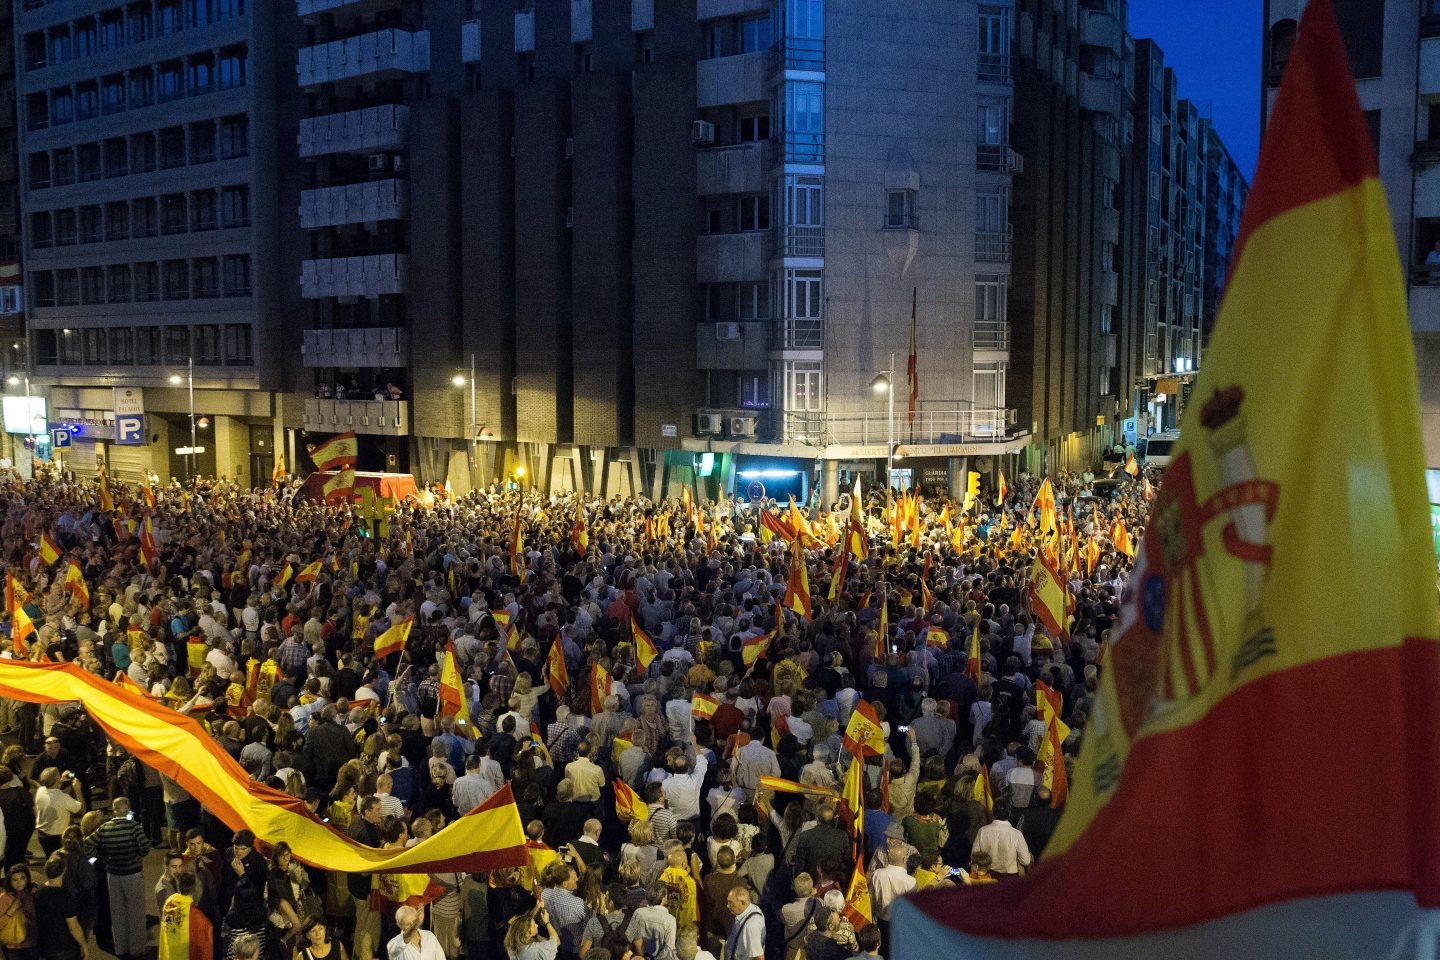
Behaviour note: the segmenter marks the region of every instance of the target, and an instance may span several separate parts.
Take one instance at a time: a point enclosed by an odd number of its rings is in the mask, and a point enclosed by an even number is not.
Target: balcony
[[[1088,73],[1080,75],[1080,106],[1084,110],[1118,116],[1121,111],[1121,80],[1117,77],[1098,77]]]
[[[753,142],[696,151],[697,194],[701,196],[735,193],[756,193],[765,191],[766,143]]]
[[[773,325],[768,321],[745,321],[747,322],[703,323],[698,326],[696,335],[697,353],[697,368],[707,370],[760,370],[768,367],[769,328]]]
[[[358,434],[397,436],[406,436],[409,432],[410,414],[408,401],[335,400],[306,398],[302,425],[304,429],[319,432],[338,432],[353,431]]]
[[[696,0],[696,19],[700,21],[769,12],[772,0]]]
[[[307,229],[348,224],[386,221],[402,219],[408,215],[409,185],[406,181],[388,179],[348,185],[302,191],[299,211],[302,228]]]
[[[461,43],[462,63],[478,63],[481,59],[481,22],[477,20],[469,20],[461,24]]]
[[[980,82],[1008,84],[1011,80],[1011,66],[1009,54],[980,53],[977,58],[977,78]]]
[[[974,407],[967,405],[922,404],[913,422],[905,425],[904,438],[906,446],[995,441],[1006,440],[1007,427],[1013,422],[1015,411],[997,408]],[[872,413],[830,416],[824,425],[826,443],[863,446],[878,445],[883,449],[890,437],[891,422],[886,411],[882,409]]]
[[[298,140],[300,156],[306,158],[338,153],[369,153],[403,149],[407,145],[409,108],[402,105],[382,105],[301,120]]]
[[[976,232],[975,237],[975,258],[977,262],[1010,263],[1012,254],[1012,238],[1010,232]]]
[[[396,0],[297,0],[297,14],[303,18],[313,18],[325,13],[332,13],[351,8],[349,12],[360,15],[386,9],[391,9],[397,6]]]
[[[570,4],[571,16],[571,43],[591,42],[593,30],[593,0],[571,0]]]
[[[532,9],[517,11],[514,16],[514,53],[533,53],[535,46],[535,11]]]
[[[787,131],[784,138],[784,158],[787,163],[822,164],[824,160],[824,132],[812,132]]]
[[[1100,367],[1115,367],[1118,362],[1118,336],[1113,333],[1101,333],[1098,338]]]
[[[697,238],[697,283],[712,283],[750,282],[763,280],[766,276],[765,249],[766,234],[762,232],[702,235]]]
[[[704,108],[764,101],[768,100],[767,77],[769,54],[764,51],[749,53],[698,61],[696,65],[697,87],[697,106]]]
[[[1007,145],[985,144],[976,144],[976,166],[978,170],[1008,173],[1018,173],[1023,171],[1023,157],[1016,151]]]
[[[1010,342],[1010,330],[1008,321],[1002,320],[975,320],[972,342],[973,351],[995,351],[1004,352],[1009,350]]]
[[[301,294],[303,298],[312,299],[331,297],[360,297],[371,299],[384,295],[404,293],[408,269],[408,257],[403,254],[380,254],[374,255],[302,261]]]
[[[1101,303],[1113,306],[1118,305],[1118,275],[1111,271],[1102,271],[1099,275],[1099,298]]]
[[[300,49],[297,70],[300,87],[310,87],[327,83],[373,79],[385,74],[427,72],[430,68],[430,34],[424,30],[413,32],[395,29],[385,29],[341,40]]]
[[[798,225],[779,226],[775,233],[775,255],[783,257],[810,258],[823,258],[825,254],[825,230],[824,226]]]
[[[824,350],[824,319],[817,317],[787,317],[775,324],[772,348],[776,350]]]
[[[1081,19],[1082,43],[1089,46],[1102,47],[1112,51],[1118,55],[1122,52],[1123,29],[1116,12],[1100,9],[1081,9]]]
[[[825,43],[823,39],[794,37],[784,37],[775,46],[775,66],[777,70],[812,72],[823,72],[825,68]]]
[[[1104,240],[1111,243],[1119,243],[1119,211],[1112,207],[1101,207],[1099,215],[1101,226],[1101,235]]]
[[[312,368],[396,368],[408,366],[410,353],[407,332],[401,328],[381,328],[320,329],[304,331],[302,351],[304,366]]]

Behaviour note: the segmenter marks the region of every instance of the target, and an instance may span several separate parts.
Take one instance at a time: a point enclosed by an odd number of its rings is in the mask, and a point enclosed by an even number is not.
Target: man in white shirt
[[[907,871],[903,863],[890,863],[873,871],[870,876],[869,883],[874,919],[878,922],[889,921],[891,906],[899,897],[914,890],[917,882]]]
[[[47,857],[60,849],[63,834],[70,825],[74,815],[82,811],[78,782],[71,773],[64,772],[58,767],[49,767],[42,771],[34,801],[37,831],[41,848]]]
[[[1023,833],[1009,822],[1010,812],[1009,803],[997,802],[994,809],[994,821],[980,829],[975,836],[973,851],[982,851],[990,855],[992,867],[990,872],[997,876],[1018,876],[1033,863],[1031,854]]]
[[[661,785],[669,809],[677,820],[699,822],[701,789],[708,766],[706,754],[681,756],[675,760],[672,774]]]
[[[389,960],[446,960],[446,955],[437,937],[429,931],[421,929],[421,914],[415,907],[402,906],[397,909],[395,917],[400,933],[388,942],[387,951]]]
[[[589,802],[598,801],[606,780],[605,772],[589,758],[593,748],[589,740],[582,740],[577,747],[578,757],[565,766],[565,776],[574,784],[574,800],[578,802]]]
[[[731,890],[727,897],[727,907],[733,918],[731,931],[726,941],[723,956],[728,960],[763,960],[765,953],[765,940],[766,924],[761,910],[752,903],[749,889],[745,886],[738,886]]]

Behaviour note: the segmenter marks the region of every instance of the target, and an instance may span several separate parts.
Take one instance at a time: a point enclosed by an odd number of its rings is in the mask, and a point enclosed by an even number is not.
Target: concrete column
[[[172,464],[172,447],[169,422],[161,416],[146,416],[146,427],[150,437],[158,438],[147,447],[150,455],[150,469],[159,477],[162,484],[168,483],[179,464]]]
[[[822,503],[827,509],[838,500],[839,492],[839,481],[838,460],[826,459],[821,461],[821,495]]]
[[[226,416],[211,416],[217,474],[239,482],[242,487],[252,486],[249,443],[249,427],[237,418]]]
[[[949,492],[951,499],[963,503],[967,482],[969,466],[968,457],[949,457],[948,461],[949,481]]]

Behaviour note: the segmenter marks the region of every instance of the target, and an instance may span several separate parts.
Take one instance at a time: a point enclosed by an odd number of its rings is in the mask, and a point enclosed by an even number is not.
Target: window
[[[50,107],[50,125],[61,125],[73,122],[74,118],[74,99],[72,93],[68,90],[52,91]]]
[[[593,53],[590,44],[580,44],[576,46],[576,72],[581,73],[589,73],[593,72]]]
[[[84,363],[93,365],[105,363],[105,354],[106,330],[98,328],[88,328],[81,331],[81,335]]]
[[[823,409],[822,378],[821,363],[808,361],[785,361],[785,378],[786,410],[793,411],[817,412]]]
[[[76,156],[79,182],[89,182],[97,180],[102,176],[99,144],[81,144],[76,149]]]
[[[195,364],[212,365],[217,365],[221,363],[221,347],[220,326],[213,324],[202,324],[195,327],[193,331],[194,349],[194,360]]]
[[[108,303],[125,303],[130,302],[132,295],[130,272],[129,264],[109,266],[107,279]],[[112,357],[116,356],[113,335],[112,337]]]
[[[785,291],[784,314],[785,318],[816,319],[823,317],[823,273],[819,270],[806,270],[788,269],[784,271],[785,281]]]
[[[134,301],[139,302],[149,302],[161,299],[159,265],[153,262],[134,265],[132,275],[134,291]]]
[[[31,189],[41,189],[48,188],[51,184],[51,165],[50,154],[43,152],[29,154],[29,182]]]
[[[83,363],[83,356],[80,341],[80,337],[77,332],[69,329],[63,329],[60,333],[60,361],[65,364],[76,365]]]
[[[248,118],[244,116],[224,117],[220,122],[220,159],[227,159],[248,156]]]
[[[186,162],[186,137],[184,127],[174,127],[161,130],[159,134],[159,145],[160,167],[165,170],[184,166]]]
[[[1010,51],[1010,19],[1008,10],[1002,7],[980,6],[979,11],[978,51],[981,56],[987,56],[1008,58]]]
[[[64,270],[56,272],[57,284],[56,306],[74,306],[79,304],[79,279],[77,270]]]
[[[217,145],[216,130],[212,122],[207,121],[191,125],[188,130],[189,136],[189,159],[192,164],[213,162],[216,158]]]
[[[706,59],[713,59],[725,56],[727,47],[726,24],[721,20],[707,25],[705,34],[706,44]]]
[[[53,158],[54,186],[61,186],[69,185],[75,183],[75,159],[73,149],[63,148],[55,151]]]
[[[214,86],[215,78],[215,71],[213,59],[209,56],[197,55],[191,57],[186,66],[186,87],[188,94],[192,96],[204,94],[211,92]]]
[[[740,54],[767,51],[772,47],[774,42],[772,22],[769,14],[761,16],[745,18],[739,23]]]
[[[60,246],[75,245],[78,241],[78,219],[74,210],[68,209],[62,209],[54,212],[56,245]]]
[[[786,201],[785,217],[787,225],[823,227],[824,200],[823,179],[819,177],[807,176],[787,176],[785,181]]]
[[[250,296],[251,290],[250,256],[246,255],[233,255],[224,257],[222,262],[224,289],[225,297]]]
[[[1008,293],[1005,278],[1001,275],[982,275],[976,275],[975,286],[975,319],[978,327],[982,324],[1006,324],[1008,319]]]
[[[109,352],[111,365],[127,365],[134,362],[134,337],[133,330],[127,327],[114,327],[109,330]]]
[[[766,409],[770,407],[770,385],[768,373],[753,373],[743,372],[738,375],[738,391],[741,407]]]
[[[156,69],[156,100],[160,103],[171,102],[184,97],[183,78],[180,61],[170,61],[158,65]]]
[[[654,36],[648,31],[636,33],[637,47],[637,58],[640,63],[647,64],[655,62]]]
[[[245,0],[214,0],[214,14],[216,20],[223,20],[241,17],[245,15],[246,7]]]
[[[247,50],[242,46],[229,48],[221,51],[218,69],[219,89],[223,90],[243,86],[247,83],[248,64]]]
[[[182,18],[179,0],[161,0],[157,8],[157,35],[164,36],[179,32],[182,28]]]
[[[129,42],[134,43],[142,42],[154,36],[154,21],[151,4],[147,3],[139,3],[128,7],[127,12]]]
[[[1111,209],[1117,209],[1116,198],[1116,182],[1108,178],[1102,178],[1102,203],[1103,207]]]
[[[187,232],[187,206],[185,194],[170,194],[160,197],[160,228],[162,234],[175,234]]]
[[[1114,245],[1108,242],[1103,242],[1100,244],[1102,257],[1101,266],[1103,271],[1110,272],[1114,272]]]
[[[195,191],[190,196],[191,231],[203,231],[216,229],[218,224],[216,206],[216,193],[211,190]]]
[[[123,14],[119,11],[103,14],[100,23],[100,32],[99,39],[101,51],[110,51],[118,49],[124,45]]]
[[[1358,80],[1380,76],[1382,71],[1385,12],[1385,0],[1334,0],[1333,7],[1353,73]]]
[[[149,106],[155,102],[155,80],[153,72],[148,68],[140,68],[129,73],[129,106],[133,109]]]
[[[88,305],[101,304],[105,303],[105,284],[104,271],[102,267],[86,267],[81,270],[81,302]]]
[[[135,362],[139,365],[157,365],[161,363],[161,327],[150,326],[135,328]]]
[[[225,228],[243,227],[249,225],[248,206],[248,187],[244,186],[223,187],[221,193],[221,226]]]
[[[786,159],[796,162],[817,162],[823,159],[823,84],[804,82],[786,82],[785,87],[786,114],[785,119],[786,147]]]
[[[197,299],[206,299],[218,297],[220,292],[219,283],[219,272],[218,261],[214,258],[198,258],[192,262],[192,296]]]
[[[97,205],[87,205],[80,208],[79,213],[80,243],[93,243],[100,242],[103,238],[101,207]]]
[[[767,319],[770,314],[770,298],[769,283],[764,281],[756,283],[739,283],[735,290],[736,297],[737,319],[742,320]]]
[[[1006,233],[1008,228],[1008,190],[1004,187],[977,191],[977,200],[976,209],[977,213],[976,230],[981,233]]]
[[[54,274],[50,272],[37,272],[30,275],[28,286],[31,292],[31,301],[32,307],[51,307],[55,305],[57,292]]]
[[[179,300],[188,299],[190,295],[189,264],[183,260],[165,261],[163,265],[164,299],[169,300]]]
[[[1006,145],[1008,141],[1008,105],[1003,101],[980,102],[977,112],[977,144],[986,145]]]
[[[130,162],[131,172],[138,174],[154,171],[158,164],[158,154],[155,135],[151,133],[142,133],[130,137]]]
[[[251,327],[246,324],[229,324],[224,326],[224,358],[226,364],[249,364],[253,362],[251,339]]]
[[[43,31],[37,31],[24,36],[24,65],[26,70],[34,70],[44,68],[47,64],[47,44]]]
[[[31,248],[36,249],[44,249],[53,246],[54,240],[51,214],[47,211],[32,213],[30,219],[30,232]]]
[[[1004,361],[996,362],[978,362],[974,364],[973,379],[973,387],[974,405],[976,410],[993,409],[1002,409],[1006,406],[1005,383],[1008,363]]]
[[[159,234],[159,217],[157,201],[153,198],[138,198],[132,202],[132,235],[137,238],[150,237]]]
[[[68,29],[58,28],[50,33],[48,63],[52,65],[65,63],[72,58],[72,49],[71,39]]]
[[[791,38],[823,39],[824,11],[823,0],[787,0],[786,35]]]
[[[765,231],[770,228],[770,199],[768,194],[740,196],[736,199],[738,228],[740,232],[752,232]]]
[[[190,329],[185,326],[169,326],[164,328],[164,352],[165,362],[171,364],[186,363],[190,358]]]
[[[104,114],[112,114],[122,112],[126,109],[126,94],[124,77],[120,75],[103,78],[101,85],[101,109]]]
[[[129,168],[129,152],[126,140],[122,138],[114,138],[104,141],[101,149],[102,155],[103,174],[107,179],[127,175]]]
[[[87,83],[77,86],[75,96],[75,119],[80,120],[92,119],[99,116],[99,91],[96,83]]]
[[[770,118],[767,113],[740,117],[737,127],[737,142],[742,143],[767,141],[770,137]]]
[[[206,25],[213,19],[211,7],[211,0],[184,0],[183,7],[183,20],[186,28],[194,28]]]
[[[22,287],[18,285],[0,286],[0,314],[14,315],[23,311],[23,294]]]
[[[885,229],[913,229],[918,227],[918,219],[915,211],[916,201],[916,191],[905,189],[892,189],[886,191],[886,208],[884,224]]]

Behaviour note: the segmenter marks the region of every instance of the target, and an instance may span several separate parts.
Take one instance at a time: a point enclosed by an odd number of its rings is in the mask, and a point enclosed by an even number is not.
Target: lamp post
[[[190,441],[189,452],[187,456],[187,470],[191,484],[195,482],[195,457],[197,442],[197,432],[194,393],[193,370],[193,354],[187,360],[187,372],[185,380],[188,384],[188,396],[190,431]],[[183,381],[179,374],[172,374],[169,379],[172,385],[178,385]]]
[[[470,421],[468,442],[467,446],[469,454],[472,490],[478,485],[477,412],[476,379],[476,356],[473,350],[470,354],[470,371],[468,380],[470,391]],[[466,383],[466,378],[463,373],[457,373],[452,379],[452,383],[458,388],[464,387]]]
[[[886,486],[887,513],[893,505],[893,463],[895,452],[894,425],[894,398],[895,354],[891,353],[889,369],[880,372],[872,381],[872,389],[877,393],[884,392],[887,396],[887,405]]]

